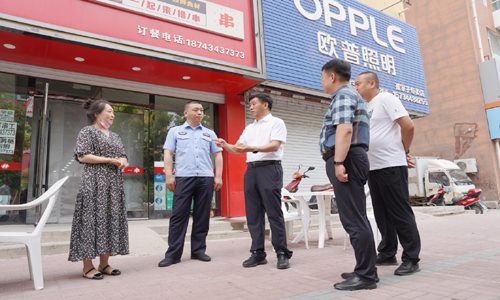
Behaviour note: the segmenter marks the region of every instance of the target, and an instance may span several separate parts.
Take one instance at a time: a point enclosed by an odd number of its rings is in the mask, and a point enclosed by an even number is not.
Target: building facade
[[[404,12],[408,9],[408,6],[411,6],[411,0],[361,0],[361,2],[373,8],[396,18],[402,21],[405,21],[405,16]]]
[[[270,93],[275,100],[272,113],[285,121],[289,132],[283,162],[285,184],[292,180],[292,174],[300,165],[317,167],[299,187],[307,191],[311,185],[328,182],[319,150],[318,140],[324,114],[331,98],[323,93],[320,82],[322,64],[335,57],[349,60],[353,66],[353,77],[366,70],[374,70],[380,74],[382,88],[397,95],[413,116],[418,117],[428,114],[427,91],[416,31],[412,26],[357,1],[294,0],[286,3],[270,0],[184,0],[53,0],[49,6],[39,1],[18,0],[0,5],[0,126],[6,130],[0,131],[0,202],[5,203],[23,203],[35,198],[61,177],[69,175],[70,179],[60,194],[51,222],[70,223],[82,167],[74,160],[73,151],[77,132],[86,125],[82,102],[88,99],[104,99],[113,103],[116,116],[112,129],[122,136],[131,166],[126,170],[125,185],[129,218],[161,218],[169,216],[173,197],[166,191],[162,171],[162,145],[169,128],[183,122],[183,105],[190,100],[202,101],[206,110],[205,124],[233,144],[251,119],[246,103],[252,92]],[[214,196],[213,207],[218,215],[229,217],[244,216],[243,182],[245,155],[224,155],[223,190]],[[16,215],[0,212],[0,220],[6,222],[36,222],[37,211]]]
[[[500,54],[500,19],[498,1],[485,1],[481,0],[457,1],[450,0],[438,1],[412,1],[412,5],[405,11],[407,22],[415,26],[419,37],[427,83],[430,108],[430,114],[425,118],[415,120],[416,131],[411,153],[418,155],[437,156],[458,162],[474,170],[470,177],[478,187],[483,189],[483,200],[496,201],[500,200],[500,133],[500,90],[499,69],[498,65]]]
[[[293,172],[297,170],[299,164],[316,167],[314,171],[307,173],[311,177],[302,181],[300,189],[309,190],[311,185],[328,183],[324,166],[324,162],[321,158],[318,141],[326,109],[330,102],[330,95],[323,94],[321,84],[321,69],[324,63],[334,58],[346,59],[352,66],[352,83],[359,72],[371,70],[377,72],[380,78],[382,89],[394,93],[402,102],[413,117],[422,117],[428,113],[427,93],[419,46],[415,28],[395,18],[357,1],[333,1],[293,0],[286,6],[277,1],[263,1],[263,9],[264,59],[266,79],[257,89],[271,94],[277,102],[273,114],[283,119],[287,125],[289,138],[285,147],[284,167],[285,183],[291,181]]]
[[[50,2],[23,0],[0,4],[0,128],[0,187],[2,203],[23,203],[35,198],[61,177],[69,175],[70,179],[61,192],[50,222],[71,223],[75,198],[80,179],[81,167],[74,159],[73,152],[77,133],[86,123],[85,111],[80,106],[87,99],[108,99],[114,106],[116,117],[112,130],[121,135],[131,165],[125,172],[125,185],[128,216],[132,218],[159,218],[168,216],[171,208],[172,195],[166,191],[162,171],[163,145],[168,129],[183,122],[183,105],[190,100],[202,101],[206,109],[205,124],[226,139],[235,139],[245,127],[244,93],[263,80],[259,1],[249,0],[236,1],[224,0],[205,1],[191,0],[145,1],[125,0],[55,0]],[[214,197],[213,206],[218,214],[228,216],[244,216],[242,179],[245,163],[244,156],[225,156],[224,190]],[[35,222],[38,214],[30,211],[27,215],[13,215],[0,212],[0,220],[7,222]]]

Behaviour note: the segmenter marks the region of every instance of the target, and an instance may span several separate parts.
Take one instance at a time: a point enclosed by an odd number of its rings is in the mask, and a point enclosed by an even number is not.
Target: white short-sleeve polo
[[[269,160],[282,160],[284,151],[284,143],[286,143],[287,131],[284,121],[281,119],[268,114],[267,116],[258,121],[256,120],[245,128],[237,143],[240,143],[255,147],[260,147],[276,140],[282,142],[278,150],[274,152],[259,152],[257,153],[247,152],[247,162],[251,162]]]

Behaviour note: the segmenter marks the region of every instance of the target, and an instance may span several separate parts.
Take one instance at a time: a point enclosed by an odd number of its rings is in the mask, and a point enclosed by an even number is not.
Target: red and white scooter
[[[482,214],[489,209],[482,202],[479,197],[482,191],[481,189],[471,189],[461,197],[453,197],[451,205],[457,205],[464,206],[465,209],[470,210],[474,210],[476,214]],[[444,206],[445,204],[444,196],[446,192],[445,188],[441,186],[437,191],[437,193],[428,198],[427,205]]]
[[[300,172],[301,166],[302,165],[299,165],[298,170],[292,174],[293,180],[284,188],[287,190],[291,193],[293,193],[297,192],[300,183],[303,178],[307,178],[310,177],[306,175],[306,173],[315,169],[315,167],[311,166],[309,166],[307,170],[303,172]]]
[[[293,173],[293,180],[284,188],[292,193],[298,192],[297,191],[300,183],[303,178],[310,178],[306,173],[315,169],[313,166],[309,166],[307,170],[303,172],[300,172],[301,166],[300,164],[297,171]],[[310,190],[314,192],[323,191],[333,191],[333,187],[330,182],[329,184],[317,185],[313,185]],[[316,196],[312,196],[308,202],[311,209],[317,209],[317,203]],[[334,199],[332,199],[331,213],[336,213],[337,211],[336,205]]]

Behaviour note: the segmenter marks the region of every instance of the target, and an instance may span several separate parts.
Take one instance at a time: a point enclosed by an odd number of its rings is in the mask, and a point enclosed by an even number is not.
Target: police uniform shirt
[[[169,130],[167,136],[163,149],[168,150],[175,154],[175,167],[176,171],[175,175],[179,177],[214,177],[214,172],[213,163],[211,158],[211,154],[220,152],[222,149],[216,146],[215,141],[218,138],[212,130],[200,125],[195,128],[192,127],[186,122],[182,125],[174,127]]]
[[[247,152],[247,156],[246,163],[251,162],[269,160],[282,160],[284,151],[284,143],[286,142],[287,130],[284,121],[270,114],[258,121],[256,120],[245,128],[237,143],[247,144],[253,147],[260,147],[267,144],[275,140],[282,142],[278,150],[274,152],[259,152],[257,153]]]

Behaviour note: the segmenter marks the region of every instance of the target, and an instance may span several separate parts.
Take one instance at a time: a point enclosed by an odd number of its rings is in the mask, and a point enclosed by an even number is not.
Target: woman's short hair
[[[88,121],[90,125],[95,123],[96,119],[96,115],[101,113],[105,108],[106,105],[111,105],[108,101],[104,100],[100,99],[102,100],[88,100],[83,104],[83,108],[87,110],[87,113],[86,113]]]

